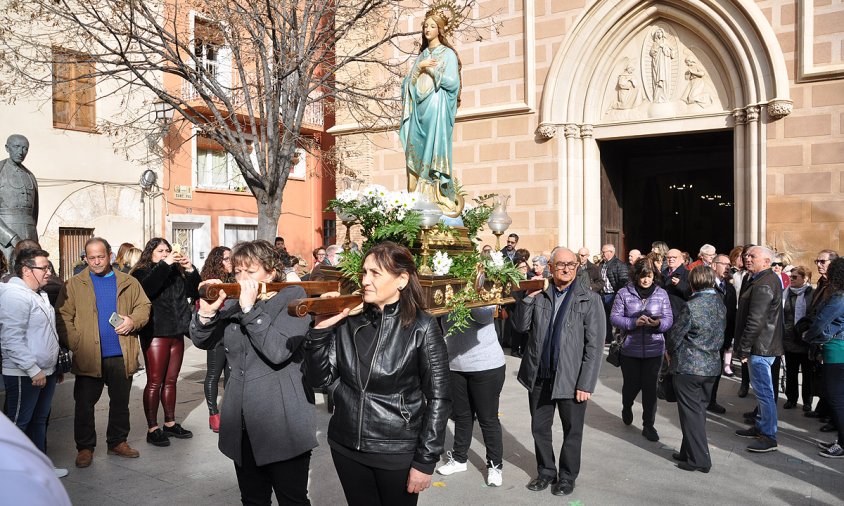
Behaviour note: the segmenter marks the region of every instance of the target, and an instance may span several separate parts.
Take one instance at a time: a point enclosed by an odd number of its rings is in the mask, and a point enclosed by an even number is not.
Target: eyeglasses
[[[730,266],[730,263],[728,262],[715,262],[713,263],[717,265]]]
[[[554,264],[554,268],[557,270],[574,269],[580,265],[576,262],[558,262]]]
[[[796,275],[792,275],[791,274],[790,279],[795,280],[793,279],[797,279],[802,276]]]
[[[821,265],[825,265],[825,264],[830,262],[832,260],[826,259],[817,259],[813,262],[816,264]]]
[[[35,270],[41,270],[47,272],[52,272],[52,267],[48,265],[48,266],[41,267],[37,266],[31,266],[27,265],[28,268]]]
[[[784,263],[780,262],[772,262],[771,265],[773,267],[783,267],[784,265]]]

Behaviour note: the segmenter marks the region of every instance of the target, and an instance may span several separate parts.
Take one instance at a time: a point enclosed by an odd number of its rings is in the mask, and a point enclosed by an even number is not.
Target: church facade
[[[634,248],[647,251],[656,239],[695,254],[702,243],[714,243],[720,252],[745,243],[765,244],[791,254],[797,263],[809,264],[819,248],[839,249],[844,212],[844,135],[844,2],[837,0],[794,1],[790,0],[491,0],[481,2],[480,14],[492,14],[500,28],[482,41],[454,41],[462,63],[463,92],[454,135],[454,173],[470,197],[491,193],[509,195],[510,231],[522,236],[519,245],[537,253],[559,244],[598,252],[602,243],[613,242],[621,254]],[[397,190],[405,186],[404,157],[396,131],[364,132],[351,123],[331,129],[340,144],[352,147],[359,156],[349,162],[352,169],[371,181]]]

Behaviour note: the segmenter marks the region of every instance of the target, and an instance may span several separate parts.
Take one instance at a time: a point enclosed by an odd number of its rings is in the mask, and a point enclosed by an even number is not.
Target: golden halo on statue
[[[461,10],[457,6],[454,0],[438,0],[432,4],[431,8],[425,14],[424,20],[435,14],[440,16],[446,21],[446,25],[443,31],[446,36],[453,34],[457,29],[462,21],[463,17]]]

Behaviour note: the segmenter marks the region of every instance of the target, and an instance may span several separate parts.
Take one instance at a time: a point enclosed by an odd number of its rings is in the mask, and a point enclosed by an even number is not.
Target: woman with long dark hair
[[[820,455],[829,458],[844,458],[844,399],[844,258],[836,257],[829,263],[825,271],[830,296],[819,310],[804,338],[809,344],[822,346],[823,362],[823,376],[826,383],[826,399],[833,423],[839,437],[831,443],[820,443]]]
[[[289,287],[277,292],[260,290],[261,283],[283,281],[283,267],[277,250],[268,241],[258,240],[236,244],[231,253],[235,276],[240,286],[240,295],[236,303],[224,304],[226,295],[223,291],[215,302],[200,301],[200,307],[191,325],[191,339],[199,349],[210,349],[222,341],[231,370],[239,371],[230,378],[222,405],[219,438],[219,450],[234,462],[243,504],[270,504],[273,491],[280,505],[309,504],[307,484],[311,450],[317,446],[313,390],[305,387],[302,370],[301,343],[310,323],[310,317],[296,318],[289,315],[287,309],[289,302],[307,296],[301,287]],[[202,283],[219,283],[217,279]]]
[[[393,506],[416,505],[419,493],[431,486],[431,476],[443,450],[446,425],[451,405],[449,393],[449,365],[446,347],[440,328],[435,319],[422,309],[423,294],[413,257],[408,249],[391,242],[383,242],[372,247],[363,257],[363,312],[350,316],[349,309],[329,318],[317,318],[305,341],[306,375],[311,388],[330,388],[335,406],[327,434],[332,456],[349,506],[374,505]]]
[[[228,382],[229,377],[227,368],[226,354],[222,339],[219,339],[216,345],[207,350],[207,366],[204,384],[204,392],[209,414],[209,428],[214,432],[219,432],[220,416],[217,401],[220,376],[225,372],[224,387]],[[234,281],[231,257],[231,249],[224,246],[217,246],[210,251],[202,269],[200,276],[202,281],[211,280],[219,280],[226,284]],[[222,337],[223,327],[219,327],[216,332]]]
[[[184,354],[184,336],[188,333],[191,316],[190,299],[198,299],[199,274],[187,257],[178,252],[173,252],[169,242],[162,238],[153,238],[146,245],[137,264],[130,273],[139,280],[152,304],[149,323],[141,330],[140,337],[147,375],[147,380],[143,396],[143,404],[148,425],[147,442],[156,446],[170,446],[169,437],[183,439],[192,437],[192,433],[175,422],[176,386]],[[160,427],[157,419],[159,404],[164,408],[164,426]]]
[[[622,394],[622,419],[625,425],[630,425],[633,420],[632,405],[641,390],[643,411],[642,418],[643,424],[642,435],[651,441],[659,441],[659,436],[654,426],[657,404],[657,381],[665,349],[664,333],[673,325],[673,315],[668,295],[664,289],[658,286],[658,273],[651,262],[646,259],[640,259],[634,264],[630,283],[620,290],[614,300],[610,317],[612,325],[620,330],[623,338],[621,352],[621,366],[623,379]]]

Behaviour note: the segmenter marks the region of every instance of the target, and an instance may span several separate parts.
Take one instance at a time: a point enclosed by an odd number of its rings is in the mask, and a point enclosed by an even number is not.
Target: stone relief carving
[[[579,130],[578,125],[574,124],[565,124],[564,134],[566,138],[576,138],[579,134]]]
[[[759,106],[749,106],[745,108],[747,120],[747,122],[755,122],[759,120],[760,110]]]
[[[650,46],[648,53],[650,58],[650,93],[649,97],[653,103],[665,103],[669,101],[671,97],[671,86],[673,83],[673,61],[677,56],[677,52],[668,39],[665,30],[661,27],[656,27],[652,32]],[[643,59],[643,68],[649,60]]]
[[[793,106],[793,102],[789,100],[783,100],[780,99],[771,101],[767,105],[767,112],[769,117],[774,120],[779,119],[788,115],[792,112]]]
[[[616,99],[609,108],[619,110],[627,110],[632,109],[640,105],[644,99],[644,91],[642,87],[635,77],[635,68],[630,62],[628,57],[625,60],[624,70],[618,76],[615,88],[616,90]]]
[[[703,67],[699,64],[696,58],[693,54],[688,54],[685,59],[686,68],[685,77],[688,83],[681,99],[689,105],[697,105],[702,108],[704,108],[712,104],[712,97],[706,89],[706,84],[704,80],[706,76],[706,72]]]
[[[718,62],[716,55],[699,36],[680,25],[676,26],[664,20],[659,20],[628,41],[620,51],[604,96],[603,120],[618,121],[677,116],[730,109],[726,90],[730,88],[723,68]]]
[[[541,124],[537,129],[536,133],[542,138],[546,139],[550,139],[556,136],[557,128],[554,124]]]

